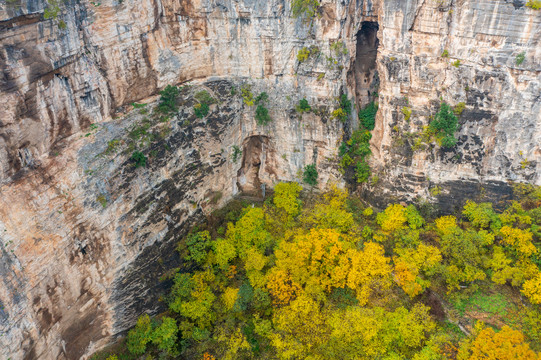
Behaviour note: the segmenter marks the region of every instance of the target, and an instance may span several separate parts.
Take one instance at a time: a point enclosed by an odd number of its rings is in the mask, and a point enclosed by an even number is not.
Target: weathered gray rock
[[[172,249],[194,222],[241,191],[259,195],[260,185],[295,179],[306,164],[317,163],[321,185],[342,181],[336,161],[338,143],[357,125],[355,120],[343,124],[329,117],[341,92],[347,91],[363,107],[378,92],[380,105],[372,143],[371,166],[381,179],[379,185],[361,187],[364,196],[377,205],[420,197],[439,202],[445,211],[452,211],[462,198],[482,193],[496,200],[509,194],[508,181],[527,181],[541,185],[541,90],[541,13],[524,7],[521,1],[468,0],[435,2],[426,0],[322,1],[320,16],[311,26],[292,18],[287,0],[104,1],[100,3],[68,2],[56,20],[43,20],[44,1],[29,0],[18,4],[0,4],[0,217],[0,357],[15,359],[78,359],[92,352],[132,325],[141,312],[157,313],[163,306],[157,299],[169,284],[158,280],[165,271],[183,264]],[[129,103],[154,96],[163,86],[196,80],[193,88],[183,89],[183,105],[177,117],[166,123],[154,123],[152,130],[163,134],[142,150],[149,158],[148,168],[135,169],[129,159],[132,150],[127,151],[129,128],[147,116],[131,109]],[[443,152],[435,143],[423,151],[413,152],[411,133],[421,130],[438,108],[440,97],[451,104],[466,102],[456,147]],[[253,108],[244,105],[237,89],[244,81],[251,84],[254,95],[266,90],[273,122],[265,127],[256,125]],[[204,120],[194,118],[192,93],[204,88],[220,100]],[[299,48],[317,46],[321,52],[299,65],[295,57]],[[303,96],[319,111],[299,117],[293,109]],[[340,55],[330,50],[330,43],[341,40],[350,52]],[[115,153],[103,154],[111,140],[123,140]],[[231,160],[232,145],[240,146],[244,153],[236,163]],[[408,123],[401,111],[407,105],[414,111]],[[525,54],[525,61],[517,66],[516,55]],[[442,190],[437,197],[428,190],[437,186]],[[238,95],[231,95],[231,85],[236,85]],[[447,49],[449,58],[439,56]],[[460,59],[459,68],[450,64]]]

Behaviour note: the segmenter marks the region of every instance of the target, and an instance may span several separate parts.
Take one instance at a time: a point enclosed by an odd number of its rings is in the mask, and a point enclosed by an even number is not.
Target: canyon
[[[0,2],[0,253],[0,357],[8,359],[81,359],[112,341],[132,326],[140,313],[156,314],[165,307],[160,299],[171,283],[160,278],[183,263],[173,249],[193,225],[237,195],[260,197],[278,181],[299,181],[305,165],[316,164],[321,190],[330,183],[344,186],[378,208],[392,201],[408,202],[426,201],[437,205],[442,213],[452,213],[468,198],[497,202],[512,198],[512,182],[541,183],[541,12],[528,8],[523,0],[322,0],[315,19],[293,18],[288,0],[105,0],[99,3],[71,1],[61,3],[58,17],[46,19],[43,11],[52,5],[40,0]],[[360,185],[345,181],[338,164],[338,147],[358,126],[357,111],[375,99],[379,104],[369,163],[378,180]],[[134,167],[127,144],[134,128],[143,125],[158,101],[158,92],[168,85],[180,85],[180,108],[168,121],[154,121],[148,126],[160,136],[142,147],[148,161],[147,167]],[[464,103],[455,147],[445,149],[432,142],[417,150],[411,134],[424,130],[443,101],[453,105]],[[245,104],[239,90],[248,83],[254,94],[269,93],[268,107],[273,121],[265,126],[256,124],[254,107]],[[217,100],[203,120],[193,114],[194,94],[204,90]],[[331,117],[342,93],[355,100],[350,118],[345,123]],[[300,114],[294,108],[305,97],[314,111]],[[300,49],[319,49],[303,61],[296,59]],[[231,155],[235,146],[243,152],[236,159]],[[342,43],[347,51],[336,51],[336,43]],[[412,111],[407,120],[403,109]]]

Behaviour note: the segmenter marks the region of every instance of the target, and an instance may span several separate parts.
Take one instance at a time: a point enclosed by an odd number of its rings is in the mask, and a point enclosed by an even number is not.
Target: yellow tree
[[[384,232],[391,233],[397,230],[405,228],[405,224],[407,220],[406,209],[402,205],[398,204],[392,204],[387,207],[384,212],[379,213],[377,216],[377,221],[381,228]]]
[[[290,303],[295,297],[300,288],[300,286],[293,282],[291,277],[286,270],[275,267],[267,275],[266,286],[272,296],[275,305],[285,305]]]
[[[344,236],[339,234],[335,229],[312,229],[309,233],[296,236],[292,242],[283,241],[275,252],[276,256],[276,268],[286,271],[289,275],[294,283],[298,284],[304,288],[306,292],[319,297],[324,291],[328,291],[333,287],[344,287],[348,270],[350,265],[345,255],[347,250],[353,247],[351,242],[344,240]]]
[[[525,341],[524,336],[520,331],[514,330],[507,326],[503,326],[499,332],[495,332],[492,328],[485,328],[481,330],[473,341],[466,347],[461,349],[460,358],[470,360],[540,360],[541,356],[533,351]]]
[[[278,356],[283,359],[303,359],[310,358],[309,355],[318,353],[319,346],[327,342],[329,330],[324,317],[320,310],[320,304],[306,294],[302,293],[286,307],[281,308],[276,311],[273,317],[273,325],[275,330],[270,336],[273,345],[277,351]]]
[[[529,299],[532,304],[541,304],[541,271],[537,275],[537,276],[525,282],[523,285],[522,293]]]
[[[357,297],[361,305],[365,305],[374,289],[387,289],[391,284],[391,267],[389,264],[389,258],[384,256],[384,250],[382,246],[372,242],[364,243],[364,249],[361,251],[354,249],[348,250],[347,256],[350,262],[350,269],[348,274],[346,283],[348,287],[356,291]]]
[[[523,256],[528,257],[538,252],[537,248],[535,246],[532,242],[533,235],[530,231],[513,228],[509,226],[503,226],[500,230],[502,237],[502,242],[507,245],[511,246]]]
[[[395,260],[395,271],[396,281],[409,296],[413,297],[419,294],[427,288],[430,284],[428,277],[435,273],[436,265],[440,263],[442,258],[439,250],[435,247],[429,245],[421,244],[415,249],[410,248],[406,249],[397,249],[394,251],[399,255]]]
[[[283,211],[290,216],[295,216],[299,214],[300,210],[300,201],[298,200],[298,196],[302,188],[298,183],[293,182],[291,183],[280,183],[275,186],[274,191],[274,195],[273,202],[275,206]]]
[[[351,230],[354,225],[353,215],[346,209],[346,202],[348,195],[347,191],[339,189],[335,186],[332,186],[330,190],[323,195],[323,200],[317,204],[311,209],[306,210],[301,219],[303,224],[314,228],[321,228],[326,229],[331,228],[339,232],[345,233]]]

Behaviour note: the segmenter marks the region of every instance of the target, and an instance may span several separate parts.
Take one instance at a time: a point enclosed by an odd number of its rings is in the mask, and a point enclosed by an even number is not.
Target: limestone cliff
[[[382,26],[378,59],[378,68],[380,79],[380,108],[373,141],[374,161],[382,169],[383,189],[372,195],[376,198],[429,196],[428,188],[437,186],[442,189],[437,201],[450,212],[458,199],[473,198],[484,192],[491,199],[496,200],[510,193],[508,181],[526,181],[541,185],[541,46],[541,14],[523,6],[521,1],[447,1],[386,1],[380,16]],[[423,151],[412,152],[413,141],[407,135],[422,128],[436,112],[441,100],[453,105],[464,102],[466,106],[460,118],[457,146],[447,150],[432,146]],[[401,110],[406,107],[412,110],[411,119],[406,122]],[[525,60],[518,65],[517,57],[522,55]]]
[[[0,303],[0,357],[15,359],[79,359],[131,326],[139,313],[160,311],[159,294],[169,285],[158,277],[183,263],[172,249],[194,222],[241,191],[260,196],[260,185],[295,179],[306,164],[317,163],[321,185],[341,181],[336,159],[338,144],[356,126],[355,115],[344,124],[328,116],[341,92],[354,96],[359,107],[378,95],[380,106],[373,137],[371,166],[381,179],[377,185],[358,188],[377,205],[389,200],[433,197],[430,188],[441,186],[441,194],[435,200],[451,211],[457,200],[483,189],[496,198],[509,192],[507,180],[540,183],[541,93],[541,14],[523,6],[524,1],[370,0],[321,1],[319,16],[311,25],[292,17],[288,0],[136,0],[61,3],[58,17],[45,20],[44,9],[52,5],[36,0],[0,2],[0,208]],[[156,92],[169,84],[192,84],[182,90],[180,112],[167,123],[153,122],[149,130],[161,135],[145,146],[149,166],[137,169],[131,163],[127,140],[132,129],[146,120],[146,111],[131,108],[130,103],[144,100],[152,109]],[[466,102],[456,147],[445,152],[433,144],[413,153],[413,141],[407,134],[421,129],[436,111],[441,98],[450,103]],[[253,107],[246,106],[237,92],[242,83],[252,84],[253,93],[268,92],[272,123],[266,127],[255,124]],[[202,121],[193,115],[193,94],[204,88],[219,101]],[[317,47],[320,52],[300,64],[295,57],[302,47]],[[293,110],[303,96],[317,111],[300,116]],[[241,147],[243,156],[235,162],[230,156],[233,145]],[[330,47],[341,40],[349,51],[338,54]],[[405,122],[402,107],[412,108],[411,120]],[[516,56],[523,53],[526,60],[517,66]],[[113,140],[119,140],[119,148],[109,152]],[[450,57],[440,57],[445,49]]]

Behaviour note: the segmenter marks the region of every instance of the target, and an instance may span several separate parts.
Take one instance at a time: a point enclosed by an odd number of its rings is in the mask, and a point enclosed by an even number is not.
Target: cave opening
[[[252,136],[246,140],[242,152],[242,164],[237,175],[237,187],[243,195],[258,197],[262,196],[261,188],[260,171],[262,164],[264,161],[265,147],[268,143],[268,138],[263,136]]]
[[[377,22],[365,21],[361,23],[361,27],[356,36],[356,48],[355,71],[355,87],[357,104],[360,109],[376,99],[379,83],[379,79],[376,64],[379,41],[377,35],[379,26]]]

